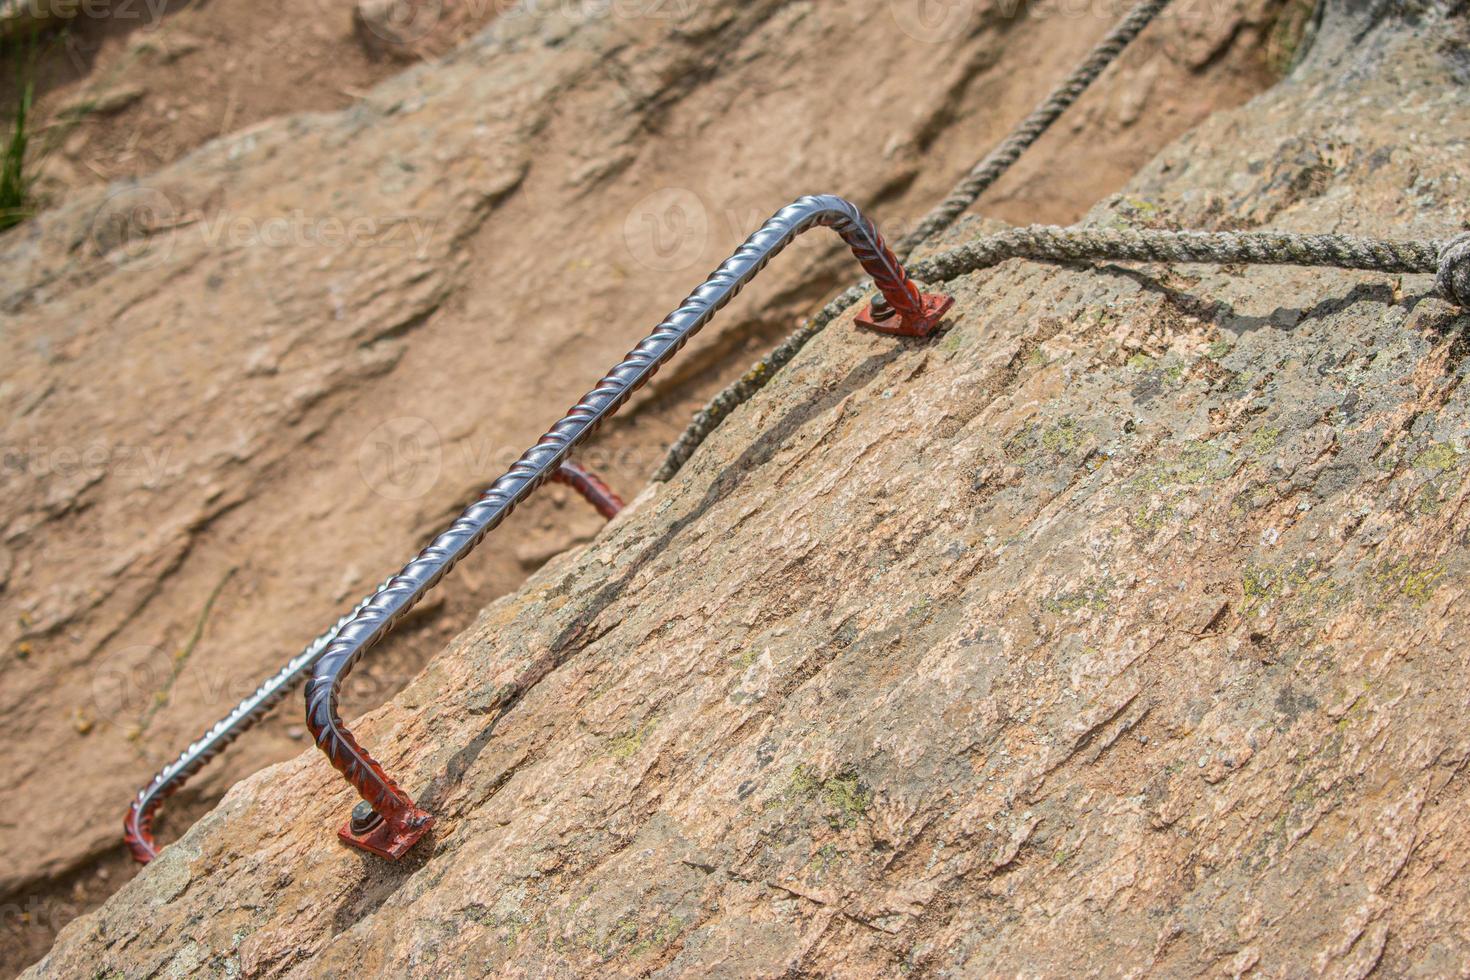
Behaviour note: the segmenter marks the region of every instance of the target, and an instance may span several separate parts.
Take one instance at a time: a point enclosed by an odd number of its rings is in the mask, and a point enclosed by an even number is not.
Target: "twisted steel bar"
[[[339,628],[315,666],[306,688],[306,721],[319,747],[365,801],[338,833],[343,842],[389,859],[398,859],[432,827],[433,821],[352,735],[337,713],[341,684],[358,660],[491,531],[553,474],[567,455],[586,439],[798,235],[816,226],[830,227],[840,236],[881,291],[892,316],[878,316],[880,330],[918,336],[934,330],[951,300],[920,294],[874,226],[850,203],[834,196],[808,196],[779,211],[621,361],[471,506]]]
[[[371,595],[362,600],[348,613],[317,637],[222,719],[186,748],[177,759],[159,771],[132,801],[124,821],[124,842],[134,859],[143,865],[158,856],[159,848],[153,836],[153,821],[162,803],[245,731],[252,727],[290,692],[336,636],[338,631],[355,617],[371,601]]]
[[[153,822],[162,803],[238,737],[253,726],[291,691],[336,637],[341,628],[353,620],[389,582],[384,582],[331,627],[313,640],[275,674],[263,681],[254,692],[189,746],[176,760],[164,767],[132,801],[124,821],[124,843],[137,863],[146,864],[158,856],[159,848],[153,834]],[[605,518],[609,520],[623,508],[623,502],[597,475],[567,459],[551,478],[574,489]]]

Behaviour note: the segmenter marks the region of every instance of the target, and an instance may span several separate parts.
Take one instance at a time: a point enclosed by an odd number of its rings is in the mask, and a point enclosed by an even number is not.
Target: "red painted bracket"
[[[400,860],[433,826],[435,821],[433,816],[415,807],[406,821],[402,822],[380,816],[364,804],[354,810],[352,817],[338,831],[339,840],[348,845],[392,861]]]
[[[945,315],[954,306],[954,298],[939,294],[919,294],[919,308],[916,314],[896,310],[881,293],[855,319],[856,325],[889,335],[911,337],[927,337],[934,333]]]

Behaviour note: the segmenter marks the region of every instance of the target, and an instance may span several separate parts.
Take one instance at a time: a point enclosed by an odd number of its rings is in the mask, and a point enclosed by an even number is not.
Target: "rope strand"
[[[896,251],[905,261],[915,248],[946,229],[1016,162],[1019,158],[1081,95],[1143,29],[1167,6],[1170,0],[1145,0],[1129,12],[1102,41],[1095,46],[1081,64],[997,146],[960,181],[943,201],[929,212],[913,232],[903,238]]]
[[[1286,264],[1396,273],[1435,273],[1437,293],[1447,301],[1470,310],[1470,232],[1445,240],[1399,241],[1338,235],[1315,235],[1272,232],[1135,231],[1033,225],[978,238],[909,266],[913,278],[926,283],[946,282],[964,274],[1014,258],[1048,261],[1131,261],[1232,264]],[[653,480],[663,483],[673,476],[702,441],[726,416],[751,396],[815,334],[867,294],[861,285],[850,288],[825,306],[810,322],[739,380],[716,396],[674,445]]]
[[[1185,231],[1119,230],[1033,225],[981,237],[912,265],[914,276],[938,283],[1013,258],[1069,262],[1093,260],[1231,264],[1285,264],[1398,273],[1442,273],[1453,279],[1457,270],[1470,269],[1470,235],[1447,241],[1398,241],[1335,235],[1312,235],[1271,232],[1249,233]],[[1460,302],[1454,292],[1444,294],[1448,300]],[[1464,239],[1458,251],[1451,246]]]

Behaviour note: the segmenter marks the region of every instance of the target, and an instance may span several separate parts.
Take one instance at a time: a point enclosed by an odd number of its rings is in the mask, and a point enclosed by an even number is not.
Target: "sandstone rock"
[[[1458,974],[1470,967],[1465,712],[1467,519],[1465,317],[1431,296],[1428,278],[1264,268],[1061,267],[1018,261],[956,281],[953,326],[935,343],[899,343],[834,323],[755,401],[739,410],[669,486],[651,487],[591,546],[558,558],[496,604],[358,731],[441,822],[408,861],[391,867],[342,848],[332,836],[353,798],[314,751],[252,777],[97,912],[71,924],[33,976],[87,972],[645,974],[1135,973]],[[1090,220],[1442,237],[1462,224],[1461,140],[1470,123],[1459,50],[1467,24],[1436,6],[1405,12],[1344,0],[1329,5],[1316,45],[1291,80],[1239,110],[1220,114],[1161,154]],[[497,707],[491,693],[533,658],[560,664],[517,703]]]
[[[0,906],[54,900],[70,915],[74,882],[108,867],[120,884],[118,829],[123,807],[155,770],[418,547],[767,215],[800,193],[833,189],[865,203],[885,226],[899,232],[1055,83],[1117,15],[1105,4],[1085,17],[1018,17],[978,4],[967,30],[923,37],[899,29],[887,0],[824,4],[520,4],[454,56],[409,70],[346,111],[273,120],[221,138],[145,179],[64,195],[59,206],[0,236],[0,442],[6,450],[0,541],[13,560],[0,625],[0,650],[16,656],[0,685],[0,732],[8,766],[0,811],[28,816],[5,827]],[[1125,85],[1143,68],[1160,74],[1136,123],[1123,135],[1103,118],[1026,159],[986,208],[1026,220],[1065,220],[1116,187],[1167,140],[1214,108],[1238,104],[1262,84],[1251,39],[1264,9],[1253,1],[1216,9],[1239,25],[1238,44],[1200,74],[1181,66],[1167,46],[1178,24],[1162,19],[1109,74]],[[852,269],[830,241],[794,249],[604,433],[589,460],[631,496],[705,394],[736,373]],[[353,679],[359,709],[395,692],[488,602],[525,580],[517,555],[547,555],[599,530],[597,516],[543,495],[448,581],[433,617],[400,634]],[[298,753],[299,702],[294,698],[168,805],[161,831],[168,842],[244,773]],[[79,707],[96,721],[86,739],[70,723]],[[759,656],[745,692],[762,691],[766,675]],[[203,630],[174,681],[174,656]],[[0,961],[18,947],[0,921]],[[1084,148],[1093,159],[1081,174],[1072,161]]]

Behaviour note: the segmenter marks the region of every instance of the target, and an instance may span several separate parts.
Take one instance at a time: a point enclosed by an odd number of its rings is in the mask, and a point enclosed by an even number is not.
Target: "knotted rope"
[[[1438,264],[1436,272],[1436,290],[1444,299],[1470,310],[1470,231],[1458,235],[1440,244]]]

